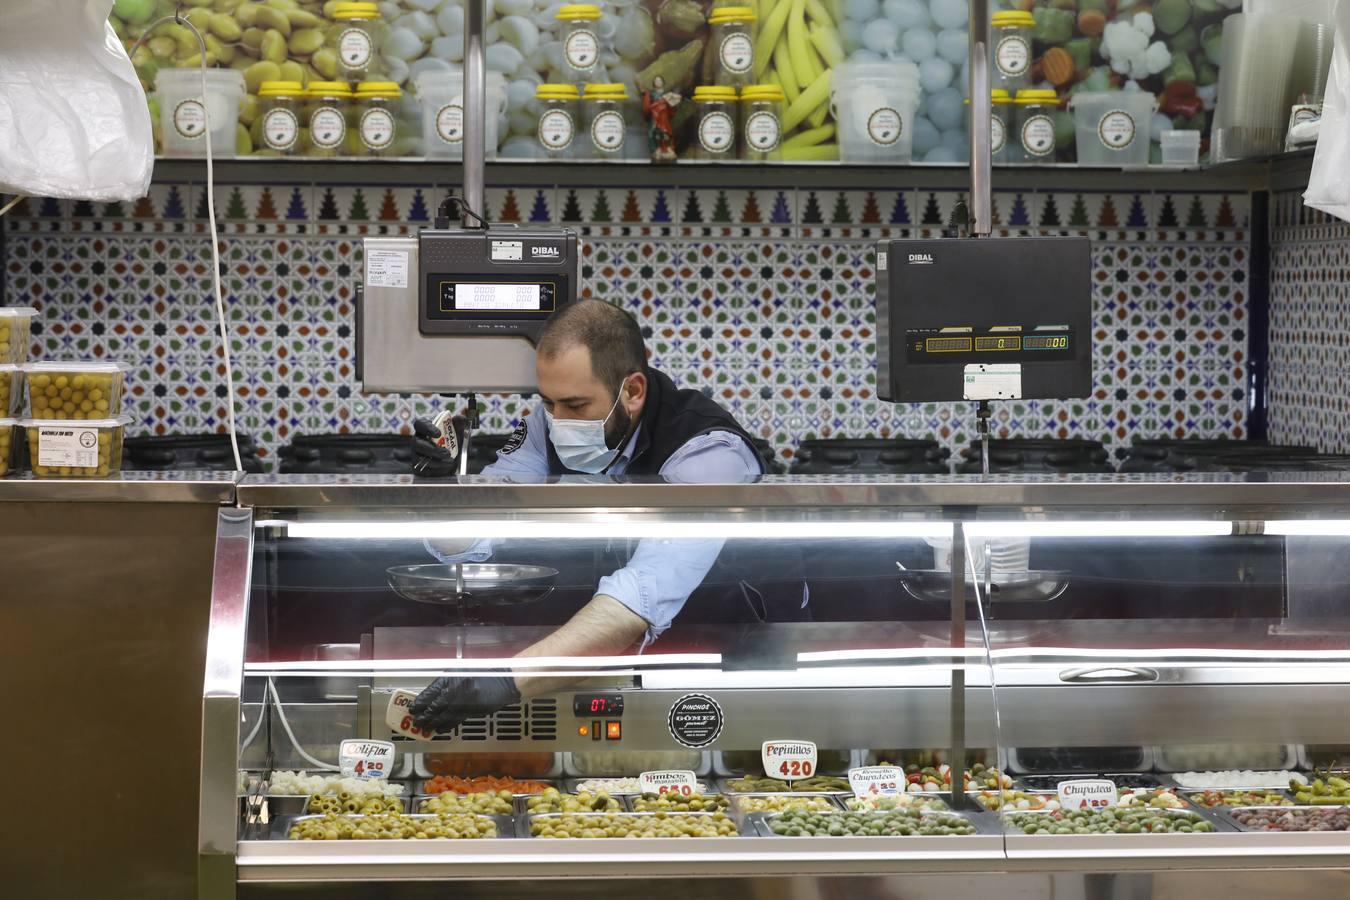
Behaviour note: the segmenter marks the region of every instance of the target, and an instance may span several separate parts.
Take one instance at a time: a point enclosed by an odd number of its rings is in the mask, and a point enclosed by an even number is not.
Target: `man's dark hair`
[[[634,317],[625,310],[600,300],[588,299],[564,305],[547,320],[540,333],[537,344],[537,354],[546,357],[555,357],[572,346],[581,345],[589,351],[593,374],[612,392],[617,393],[624,379],[635,372],[644,372],[646,367],[646,349],[640,328]]]

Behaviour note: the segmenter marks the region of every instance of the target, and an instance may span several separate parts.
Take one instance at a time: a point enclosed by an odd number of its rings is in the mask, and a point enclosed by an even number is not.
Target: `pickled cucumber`
[[[885,812],[818,813],[798,810],[786,812],[769,820],[769,828],[776,836],[954,836],[975,834],[975,828],[968,820],[950,813],[935,812],[927,813],[916,810],[898,809]]]
[[[851,786],[846,778],[830,776],[814,776],[800,781],[789,782],[772,778],[747,776],[727,782],[729,790],[740,793],[770,793],[791,791],[812,793],[851,792]]]
[[[451,792],[442,793],[421,800],[417,810],[422,813],[452,814],[511,814],[513,810],[512,794],[508,791],[461,794]]]
[[[531,820],[531,835],[542,838],[594,838],[735,837],[738,832],[737,824],[724,814],[698,815],[675,813],[660,813],[641,815],[619,813],[615,814],[570,814],[536,817]]]
[[[368,815],[350,815],[328,814],[321,817],[298,822],[288,831],[288,838],[296,840],[341,840],[466,839],[494,838],[498,836],[496,825],[492,820],[481,816],[465,815],[410,816],[398,813]]]

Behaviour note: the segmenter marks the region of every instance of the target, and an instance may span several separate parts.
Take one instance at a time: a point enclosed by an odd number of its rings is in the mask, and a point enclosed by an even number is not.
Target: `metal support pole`
[[[965,631],[966,559],[963,527],[959,521],[953,524],[951,564],[951,646],[954,651],[950,698],[951,734],[949,764],[951,772],[951,804],[953,809],[963,808],[966,799],[964,790],[965,728],[965,674],[964,669],[966,636]]]
[[[970,170],[971,182],[969,234],[973,237],[988,237],[992,227],[991,146],[992,137],[990,128],[991,100],[988,44],[990,40],[990,17],[988,0],[969,0],[970,96]]]
[[[486,0],[466,0],[465,7],[463,104],[464,108],[463,170],[463,206],[483,216],[484,204],[486,107],[485,86],[486,75],[484,47],[485,15]],[[464,228],[477,228],[483,225],[466,214],[461,221]]]

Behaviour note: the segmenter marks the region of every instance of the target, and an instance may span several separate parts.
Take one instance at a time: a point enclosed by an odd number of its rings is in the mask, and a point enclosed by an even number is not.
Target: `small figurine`
[[[677,111],[683,101],[682,95],[676,90],[669,91],[665,90],[665,79],[657,74],[652,80],[651,89],[643,92],[643,113],[650,121],[648,136],[651,159],[653,163],[674,163],[677,158],[675,147],[674,120]]]

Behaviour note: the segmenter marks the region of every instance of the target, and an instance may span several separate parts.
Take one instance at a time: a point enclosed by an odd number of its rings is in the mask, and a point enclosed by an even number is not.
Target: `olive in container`
[[[0,363],[0,416],[7,416],[15,412],[21,396],[21,368],[16,365]]]
[[[34,418],[22,419],[19,424],[26,432],[33,475],[38,478],[102,478],[121,471],[124,428],[131,421],[129,416],[114,418],[75,421]]]
[[[37,310],[30,307],[0,307],[0,364],[22,364],[27,361],[32,320],[37,316]]]
[[[11,468],[11,462],[15,446],[13,440],[14,428],[19,423],[17,419],[0,417],[0,477],[7,475]]]
[[[124,379],[129,366],[116,362],[38,362],[23,366],[32,417],[41,420],[109,420],[120,416]]]

